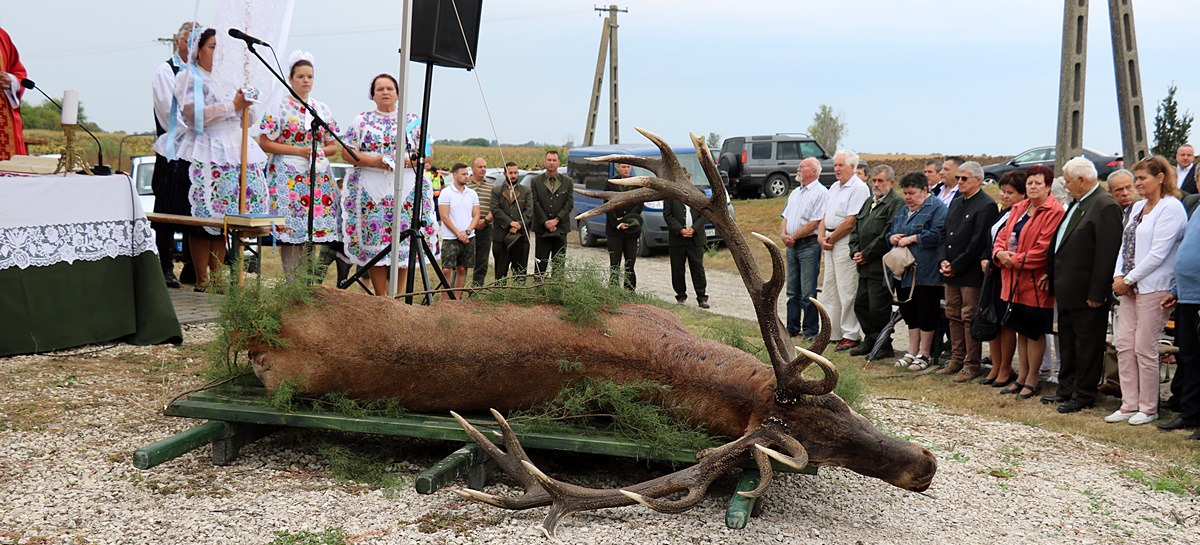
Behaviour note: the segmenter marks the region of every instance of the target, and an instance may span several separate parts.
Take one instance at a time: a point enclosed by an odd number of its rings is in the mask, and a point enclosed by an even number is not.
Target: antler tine
[[[770,459],[761,445],[756,444],[755,449],[752,453],[758,470],[760,474],[760,481],[758,485],[755,489],[748,491],[741,491],[737,492],[738,495],[749,498],[756,498],[762,494],[770,485],[773,479],[773,470]]]
[[[776,300],[782,288],[783,280],[786,274],[784,258],[780,249],[776,243],[768,237],[756,232],[750,233],[762,242],[768,250],[772,260],[772,269],[770,277],[763,285],[763,295],[772,300]]]
[[[600,163],[603,162],[615,162],[643,168],[661,176],[664,165],[661,159],[650,157],[619,154],[614,154],[601,157],[591,158],[586,158],[587,161]]]
[[[518,510],[551,504],[551,499],[535,478],[526,471],[520,463],[529,459],[508,424],[498,412],[491,410],[503,432],[501,437],[509,452],[501,451],[496,445],[456,412],[451,410],[451,414],[472,440],[503,470],[521,484],[526,492],[519,497],[500,497],[469,489],[457,491],[462,496],[479,500],[494,506]]]
[[[791,364],[792,371],[786,377],[788,384],[786,390],[797,394],[810,395],[823,395],[832,392],[839,380],[839,371],[829,360],[818,354],[802,347],[797,347],[801,354]],[[823,372],[824,376],[819,380],[804,379],[801,374],[810,362],[816,362]]]
[[[677,157],[672,148],[663,138],[656,134],[640,127],[634,128],[660,149],[662,166],[668,172],[654,171],[658,176],[667,178],[673,180],[681,180],[686,181],[686,171],[679,162]]]
[[[715,163],[708,149],[705,137],[690,132],[691,140],[697,152],[697,156],[706,177],[710,181],[710,185],[712,189],[712,196],[711,200],[714,206],[724,206],[729,200],[727,190],[722,179]]]
[[[810,345],[810,351],[820,354],[823,353],[829,342],[831,329],[831,322],[829,316],[822,303],[816,298],[809,298],[809,301],[813,303],[818,312],[820,324],[820,328],[818,334]]]
[[[613,209],[628,206],[662,198],[657,190],[646,187],[632,190],[618,192],[614,191],[598,191],[575,189],[576,193],[607,201],[597,207],[584,212],[576,216],[577,220],[604,214]]]

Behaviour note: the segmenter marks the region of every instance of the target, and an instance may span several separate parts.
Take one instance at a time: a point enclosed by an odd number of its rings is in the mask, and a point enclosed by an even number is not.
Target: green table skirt
[[[147,250],[136,257],[123,256],[21,269],[16,267],[0,270],[0,356],[46,352],[88,344],[112,341],[121,341],[137,345],[182,344],[182,332],[167,290],[157,255]]]

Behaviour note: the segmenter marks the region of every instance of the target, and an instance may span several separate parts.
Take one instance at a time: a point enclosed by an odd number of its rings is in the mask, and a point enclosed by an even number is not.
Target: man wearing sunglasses
[[[953,381],[957,383],[968,382],[980,374],[981,344],[970,336],[971,325],[977,310],[983,273],[978,263],[984,247],[990,243],[990,227],[996,222],[999,212],[995,201],[981,189],[983,172],[979,163],[972,161],[956,165],[953,180],[942,178],[948,184],[953,181],[958,195],[950,204],[939,246],[939,269],[945,280],[945,313],[949,323],[949,330],[952,346],[951,361],[939,374],[953,375]],[[950,165],[953,160],[948,158],[945,165]]]

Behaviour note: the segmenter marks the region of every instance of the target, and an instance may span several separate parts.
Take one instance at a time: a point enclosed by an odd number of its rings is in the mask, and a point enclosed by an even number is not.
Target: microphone
[[[97,175],[107,175],[111,174],[111,170],[108,166],[104,164],[101,144],[94,134],[84,125],[78,125],[96,142],[98,150],[98,162],[92,170]],[[49,96],[30,79],[25,78],[20,81],[22,88],[36,90],[43,95],[46,99],[57,107],[62,112],[62,105]]]
[[[246,42],[248,46],[259,45],[270,47],[270,44],[262,40],[249,35],[235,28],[230,28],[228,32],[229,36]]]

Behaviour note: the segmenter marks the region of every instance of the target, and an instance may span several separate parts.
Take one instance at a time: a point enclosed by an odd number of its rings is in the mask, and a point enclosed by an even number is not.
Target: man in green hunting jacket
[[[854,309],[864,333],[864,342],[850,352],[851,356],[868,355],[872,349],[891,315],[892,307],[892,298],[883,281],[882,257],[892,248],[885,237],[894,216],[904,203],[901,197],[893,191],[895,172],[890,166],[881,165],[874,168],[870,178],[871,198],[865,201],[859,212],[849,240],[849,250],[858,270],[859,280]],[[895,357],[890,342],[875,355],[877,359]]]
[[[564,174],[559,174],[560,159],[557,151],[551,150],[546,152],[544,161],[545,171],[531,179],[534,205],[533,230],[537,238],[535,245],[535,274],[542,274],[547,270],[550,260],[559,253],[565,255],[567,235],[570,231],[574,203],[573,180]]]

